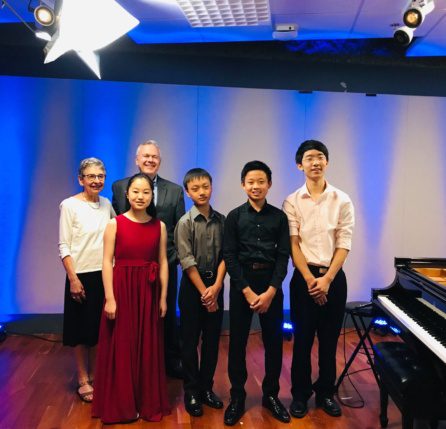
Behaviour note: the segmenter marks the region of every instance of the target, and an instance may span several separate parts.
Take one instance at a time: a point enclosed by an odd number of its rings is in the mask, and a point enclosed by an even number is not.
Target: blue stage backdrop
[[[349,300],[369,299],[371,288],[388,286],[393,279],[393,257],[398,256],[419,256],[446,257],[445,187],[446,177],[445,113],[446,100],[441,98],[393,96],[366,97],[360,94],[334,93],[300,94],[294,91],[266,90],[26,78],[2,76],[0,80],[0,105],[3,119],[0,129],[1,152],[0,229],[2,236],[0,251],[0,314],[62,313],[64,272],[58,257],[58,206],[61,200],[79,191],[77,183],[77,165],[82,158],[93,156],[103,159],[107,168],[107,180],[104,195],[111,198],[111,182],[135,172],[134,156],[137,145],[148,138],[156,139],[163,148],[160,175],[180,184],[187,169],[198,166],[208,169],[214,177],[213,206],[224,214],[246,199],[240,185],[240,170],[245,162],[255,159],[266,161],[273,169],[273,184],[268,200],[279,207],[287,195],[303,183],[303,177],[294,164],[294,155],[299,143],[308,138],[321,139],[330,148],[329,182],[349,193],[355,203],[357,223],[352,251],[345,266],[349,282]],[[288,277],[283,289],[288,297]]]

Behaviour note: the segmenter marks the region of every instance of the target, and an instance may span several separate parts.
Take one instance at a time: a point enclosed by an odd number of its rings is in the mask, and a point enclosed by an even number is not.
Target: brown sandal
[[[79,383],[77,390],[77,393],[80,399],[85,402],[90,403],[93,401],[93,392],[94,392],[93,388],[90,383],[88,379],[84,381]]]

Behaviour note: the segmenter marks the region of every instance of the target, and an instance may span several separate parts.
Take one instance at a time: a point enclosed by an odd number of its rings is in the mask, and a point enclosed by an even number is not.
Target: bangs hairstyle
[[[212,185],[212,178],[209,172],[204,169],[200,168],[193,168],[188,171],[185,175],[183,181],[183,185],[186,191],[189,190],[187,186],[189,182],[195,179],[205,178],[209,179],[210,184]]]
[[[329,159],[329,153],[327,148],[322,142],[315,140],[305,140],[299,147],[297,151],[295,156],[295,160],[296,164],[302,164],[302,162],[303,156],[306,151],[312,150],[316,150],[321,152],[325,155],[327,162]]]
[[[241,175],[241,182],[244,183],[246,175],[251,171],[258,170],[265,172],[268,182],[272,182],[272,172],[268,165],[261,161],[255,160],[256,161],[251,161],[245,164],[245,165],[242,170]]]
[[[103,170],[104,174],[106,173],[104,162],[99,159],[94,157],[90,157],[90,158],[83,159],[80,163],[78,169],[78,176],[81,177],[83,176],[84,172],[88,167],[93,166],[99,167],[99,168]]]
[[[125,208],[127,212],[130,208],[130,204],[128,198],[128,193],[131,186],[134,181],[138,179],[143,179],[147,181],[148,182],[152,192],[152,199],[149,205],[146,210],[147,214],[152,217],[156,218],[156,209],[154,201],[154,186],[153,182],[150,178],[149,176],[144,173],[138,173],[134,175],[129,179],[126,189],[126,201]]]

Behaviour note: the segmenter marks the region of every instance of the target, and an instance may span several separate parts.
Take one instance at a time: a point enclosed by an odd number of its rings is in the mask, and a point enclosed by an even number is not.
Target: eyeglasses
[[[85,174],[87,175],[82,175],[83,178],[87,178],[89,181],[93,181],[97,179],[97,180],[102,181],[104,181],[106,177],[106,175],[104,174]]]

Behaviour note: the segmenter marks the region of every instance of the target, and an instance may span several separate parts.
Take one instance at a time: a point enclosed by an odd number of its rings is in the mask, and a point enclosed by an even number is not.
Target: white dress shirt
[[[308,264],[325,267],[329,267],[336,248],[351,250],[352,235],[354,224],[354,210],[352,202],[347,194],[326,183],[326,188],[316,201],[312,199],[306,184],[287,197],[283,204],[283,209],[289,220],[290,236],[298,236],[301,250]]]

